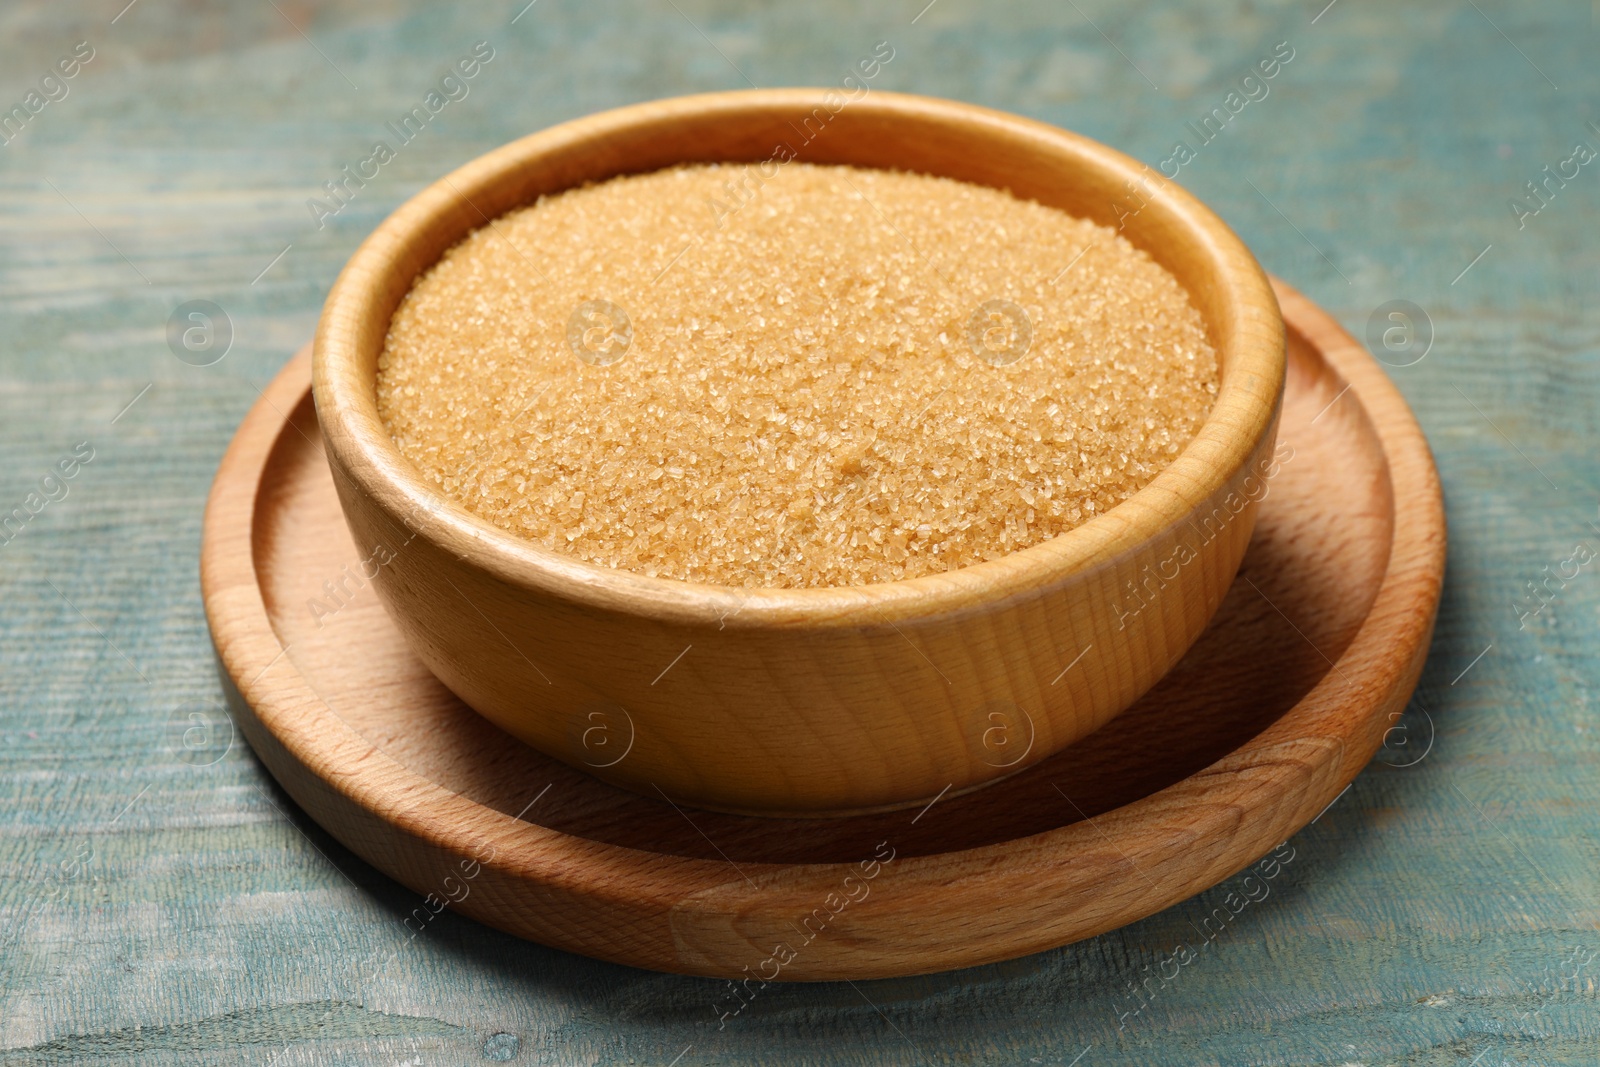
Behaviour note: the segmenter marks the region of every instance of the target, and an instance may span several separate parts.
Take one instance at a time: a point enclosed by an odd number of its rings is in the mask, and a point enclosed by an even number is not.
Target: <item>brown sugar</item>
[[[378,411],[401,451],[434,486],[492,524],[561,553],[647,575],[734,586],[808,587],[902,580],[994,559],[1061,534],[1126,500],[1176,457],[1204,421],[1217,392],[1218,362],[1199,315],[1175,278],[1111,229],[997,190],[917,174],[792,163],[782,167],[689,166],[583,186],[505,215],[466,237],[416,282],[394,316],[378,367]]]

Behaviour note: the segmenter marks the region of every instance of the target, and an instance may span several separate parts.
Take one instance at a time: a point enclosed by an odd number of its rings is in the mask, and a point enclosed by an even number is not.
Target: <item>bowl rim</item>
[[[1032,593],[1122,557],[1177,527],[1238,476],[1277,421],[1286,370],[1285,330],[1275,295],[1262,268],[1232,230],[1197,198],[1149,167],[1088,137],[1031,119],[959,101],[874,90],[848,106],[903,122],[958,124],[975,134],[1021,141],[1112,176],[1118,188],[1156,176],[1161,194],[1144,205],[1183,229],[1208,259],[1226,325],[1207,332],[1226,332],[1218,393],[1204,422],[1180,454],[1134,495],[1092,519],[1037,545],[953,570],[886,582],[801,588],[730,586],[651,576],[570,557],[495,526],[429,485],[390,437],[378,416],[374,383],[362,371],[358,335],[390,288],[405,253],[460,212],[464,200],[483,220],[456,233],[405,284],[406,289],[450,247],[493,218],[478,209],[471,195],[552,154],[590,148],[604,152],[619,134],[713,116],[730,120],[779,109],[811,109],[830,89],[798,88],[727,91],[662,99],[592,114],[525,136],[475,158],[424,188],[391,213],[358,247],[331,287],[314,335],[313,392],[330,464],[406,529],[510,586],[599,610],[646,616],[662,622],[740,629],[801,625],[856,626],[970,610]]]

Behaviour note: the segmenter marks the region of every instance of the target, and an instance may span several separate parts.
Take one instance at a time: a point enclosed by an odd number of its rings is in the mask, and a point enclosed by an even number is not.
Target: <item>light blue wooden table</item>
[[[456,4],[76,0],[0,8],[0,368],[0,516],[22,507],[0,541],[0,1061],[168,1064],[773,1063],[1515,1065],[1600,1063],[1599,563],[1573,564],[1577,545],[1600,549],[1599,163],[1574,162],[1578,143],[1600,149],[1600,32],[1586,3],[1114,3],[1098,0],[982,6],[969,0],[754,5],[671,0],[639,6],[546,0]],[[520,942],[445,914],[376,980],[351,992],[340,966],[394,944],[413,896],[356,860],[290,805],[226,726],[197,587],[198,522],[214,465],[258,389],[310,332],[340,264],[378,220],[429,180],[495,145],[553,122],[643,99],[709,89],[834,82],[882,40],[895,50],[877,86],[971,100],[1064,124],[1159,166],[1188,142],[1179,177],[1236,227],[1268,266],[1332,310],[1358,337],[1389,300],[1419,305],[1432,338],[1388,357],[1436,450],[1449,500],[1452,552],[1438,635],[1406,737],[1291,845],[1296,858],[1203,959],[1121,1029],[1112,998],[1179,939],[1228,887],[1096,940],[998,966],[908,980],[777,989],[719,1033],[712,1010],[718,983],[631,971]],[[481,40],[495,58],[335,214],[307,207]],[[175,358],[165,331],[174,308],[193,299],[221,305],[234,333],[225,359]],[[1293,55],[1244,104],[1231,114],[1227,94],[1274,52]],[[1208,144],[1189,127],[1220,106],[1230,121]]]

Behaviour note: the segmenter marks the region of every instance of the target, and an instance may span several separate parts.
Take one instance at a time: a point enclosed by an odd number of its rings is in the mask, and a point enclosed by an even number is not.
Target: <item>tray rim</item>
[[[1090,937],[1160,911],[1234,874],[1300,829],[1334,800],[1378,750],[1388,718],[1409,700],[1426,658],[1442,586],[1446,541],[1442,492],[1430,450],[1405,400],[1374,359],[1326,311],[1274,278],[1285,319],[1317,349],[1363,407],[1388,463],[1395,518],[1387,569],[1367,617],[1332,667],[1293,707],[1254,738],[1187,778],[1101,815],[1032,835],[951,852],[895,858],[895,907],[861,907],[844,934],[795,961],[776,980],[833,980],[928,973],[1012,958]],[[572,835],[500,813],[413,772],[357,732],[294,671],[271,623],[254,564],[255,505],[261,473],[310,386],[309,345],[280,371],[245,417],[218,468],[202,524],[201,585],[208,623],[242,734],[294,801],[363,860],[421,893],[439,884],[431,869],[462,856],[484,861],[492,890],[463,899],[459,910],[492,926],[582,954],[657,970],[730,977],[763,958],[774,914],[803,914],[857,867],[855,863],[730,863],[650,852]],[[976,937],[930,938],[915,926],[968,922],[983,914]],[[1134,872],[1144,884],[1133,889],[1086,884],[1089,870]],[[517,906],[530,893],[567,924],[564,929]],[[1006,920],[996,910],[1020,898],[1034,901]],[[597,908],[617,913],[594,923],[579,918]],[[899,947],[880,941],[900,921]]]

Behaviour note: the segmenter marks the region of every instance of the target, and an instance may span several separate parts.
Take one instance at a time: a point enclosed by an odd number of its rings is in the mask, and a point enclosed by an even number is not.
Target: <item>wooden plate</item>
[[[829,820],[774,820],[706,812],[611,787],[516,742],[458,702],[408,651],[368,579],[383,559],[352,544],[332,489],[310,397],[308,353],[295,357],[249,413],[221,463],[205,516],[201,579],[208,617],[241,732],[296,803],[356,854],[431,900],[517,935],[603,959],[671,972],[770,980],[838,980],[924,973],[1005,959],[1086,938],[1164,909],[1234,874],[1313,819],[1369,761],[1415,688],[1431,635],[1446,556],[1441,491],[1428,447],[1406,404],[1371,357],[1324,312],[1280,285],[1291,350],[1279,459],[1249,553],[1214,623],[1182,662],[1139,703],[1086,740],[1008,780],[922,809]],[[606,721],[597,740],[625,751],[627,723]]]

